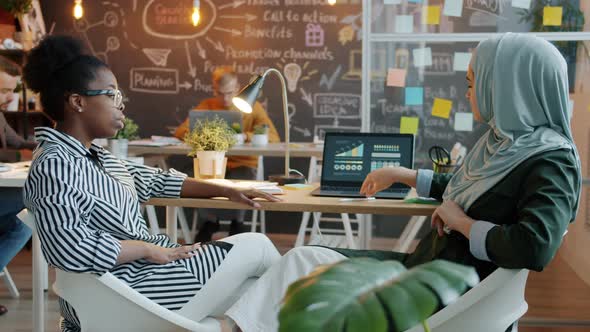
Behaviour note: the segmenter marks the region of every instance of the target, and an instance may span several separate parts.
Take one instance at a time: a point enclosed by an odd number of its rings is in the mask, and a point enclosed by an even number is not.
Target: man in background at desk
[[[0,273],[8,263],[22,248],[31,236],[32,231],[20,220],[16,216],[24,207],[21,188],[0,188]],[[5,112],[7,107],[13,100],[13,93],[17,86],[18,77],[20,74],[20,69],[17,65],[0,56],[0,110]],[[7,123],[3,114],[0,111],[0,161],[13,158],[8,158],[10,151],[6,148],[19,149],[33,149],[37,146],[35,142],[26,141],[15,132]],[[0,315],[4,315],[7,311],[6,307],[0,305]]]
[[[228,110],[233,109],[232,102],[232,98],[236,96],[240,88],[236,74],[232,67],[226,66],[216,68],[212,74],[212,80],[214,97],[203,100],[194,110]],[[280,142],[280,138],[273,123],[260,103],[256,102],[253,107],[252,113],[248,114],[242,114],[242,121],[243,125],[242,130],[246,142],[250,141],[254,133],[254,128],[258,126],[268,125],[268,129],[269,142]],[[252,180],[256,178],[256,169],[258,165],[258,160],[257,156],[230,156],[227,163],[226,178],[233,179]],[[219,228],[218,222],[221,210],[210,210],[201,209],[199,213],[201,219],[207,220],[200,227],[194,242],[206,242],[211,240],[212,234],[216,232]],[[232,221],[229,234],[233,235],[241,232],[243,227],[243,222],[245,211],[232,211],[230,218]],[[175,136],[182,140],[189,129],[189,120],[188,118],[176,129]]]

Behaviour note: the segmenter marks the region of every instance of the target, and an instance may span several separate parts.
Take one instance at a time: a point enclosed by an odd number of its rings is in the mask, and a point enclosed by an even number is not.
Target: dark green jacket
[[[406,266],[410,267],[436,259],[444,259],[463,264],[474,266],[482,279],[488,275],[499,266],[506,268],[524,268],[540,272],[553,258],[562,241],[562,237],[569,223],[574,221],[580,188],[578,180],[580,175],[573,153],[566,150],[555,150],[532,157],[518,166],[501,181],[476,201],[466,213],[473,219],[487,221],[498,225],[487,232],[486,245],[487,253],[492,262],[482,261],[472,255],[469,248],[469,240],[456,231],[440,238],[434,230],[421,240],[414,253],[407,255],[389,252],[337,250],[348,256],[371,256],[381,258],[401,260]],[[430,196],[440,200],[452,174],[435,174],[432,182]]]

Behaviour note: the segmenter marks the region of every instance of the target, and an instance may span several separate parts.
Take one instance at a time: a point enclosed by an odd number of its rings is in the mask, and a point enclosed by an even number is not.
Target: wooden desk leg
[[[171,206],[167,206],[166,209],[166,232],[169,237],[171,242],[176,243],[177,243],[177,207]]]
[[[33,328],[33,332],[44,332],[44,304],[45,298],[44,289],[44,279],[47,278],[47,268],[43,269],[43,264],[47,264],[42,256],[40,240],[37,232],[33,232],[32,248],[33,254],[33,317],[34,315]],[[42,274],[45,273],[45,276]]]

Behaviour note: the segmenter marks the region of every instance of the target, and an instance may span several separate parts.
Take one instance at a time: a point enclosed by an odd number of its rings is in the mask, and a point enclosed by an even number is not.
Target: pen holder
[[[456,165],[448,164],[439,164],[435,162],[433,164],[433,169],[435,173],[453,173],[456,167]]]

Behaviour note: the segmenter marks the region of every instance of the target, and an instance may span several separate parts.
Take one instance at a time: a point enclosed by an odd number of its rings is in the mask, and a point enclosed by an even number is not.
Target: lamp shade
[[[264,83],[264,76],[258,75],[252,82],[246,86],[240,91],[236,97],[232,98],[233,104],[241,111],[245,113],[252,113],[252,107],[254,104]]]

